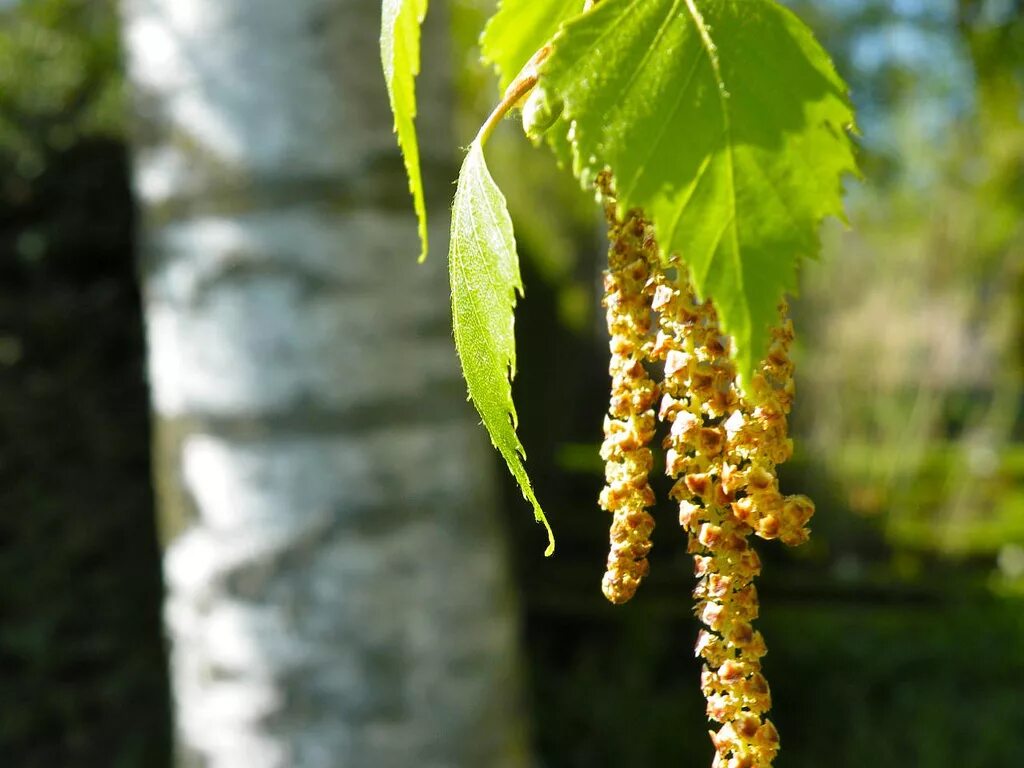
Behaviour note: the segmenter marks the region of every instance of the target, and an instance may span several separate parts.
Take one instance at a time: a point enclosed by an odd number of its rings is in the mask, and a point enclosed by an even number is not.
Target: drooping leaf
[[[394,127],[402,153],[418,223],[418,231],[421,244],[420,261],[425,259],[428,248],[426,211],[415,122],[416,110],[415,79],[420,70],[420,28],[427,10],[427,0],[383,0],[380,44],[383,70],[394,120]]]
[[[818,224],[827,215],[842,215],[841,175],[857,170],[848,131],[854,122],[846,87],[810,31],[792,13],[772,0],[602,0],[592,11],[566,24],[541,70],[540,84],[549,100],[560,102],[567,135],[544,134],[563,162],[570,162],[584,187],[590,187],[598,170],[610,166],[621,208],[640,207],[652,221],[663,253],[682,256],[700,295],[714,298],[724,330],[733,336],[737,368],[744,383],[749,382],[755,363],[765,355],[781,297],[796,288],[796,267],[801,257],[815,257],[820,247]]]
[[[547,530],[549,543],[545,554],[550,555],[554,547],[553,535],[535,495],[524,465],[525,452],[516,432],[516,414],[511,394],[511,378],[515,376],[516,362],[513,312],[517,294],[523,291],[512,224],[504,198],[489,172],[478,140],[471,145],[460,172],[453,207],[449,260],[455,342],[470,397],[481,417],[494,445],[498,449],[534,510],[535,517]]]
[[[484,61],[493,64],[499,76],[500,89],[504,91],[533,55],[552,38],[563,22],[582,13],[585,0],[501,0],[498,10],[486,25],[481,37],[481,50]]]

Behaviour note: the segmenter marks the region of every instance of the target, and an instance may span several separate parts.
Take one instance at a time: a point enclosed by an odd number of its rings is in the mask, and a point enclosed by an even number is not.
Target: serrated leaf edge
[[[703,50],[709,61],[717,87],[719,104],[725,132],[731,139],[726,142],[729,182],[733,194],[729,195],[730,216],[723,226],[731,231],[732,250],[737,260],[742,263],[742,250],[739,245],[736,203],[736,187],[734,146],[732,140],[732,117],[728,104],[728,90],[722,74],[717,49],[708,26],[694,0],[674,0],[670,15],[682,12],[684,6],[700,37]],[[575,122],[568,110],[564,114],[573,172],[586,189],[588,175],[584,170],[586,165],[580,148],[573,135]],[[752,371],[755,363],[767,349],[755,354],[754,350],[739,351],[734,343],[733,356],[739,369]],[[745,302],[744,317],[732,316],[729,323],[733,333],[742,331],[743,326],[752,327],[753,320]],[[666,266],[673,262],[670,253],[662,243],[672,239],[659,231],[656,223],[660,255]],[[848,88],[836,72],[832,60],[828,57],[829,68],[842,86],[842,99],[851,110]],[[861,175],[855,163],[838,175],[837,182],[841,196],[843,175],[847,172],[860,179]],[[849,125],[829,125],[836,129],[854,135],[858,134],[852,114]],[[847,221],[841,205],[838,210],[819,216],[819,224],[831,214],[843,222]],[[706,276],[693,274],[691,269],[691,280],[699,294]],[[737,291],[745,292],[742,267],[736,269]],[[788,292],[793,293],[797,263],[786,281],[791,286]],[[538,88],[544,89],[544,67],[540,66]],[[551,42],[556,49],[559,40],[565,28],[564,24]],[[795,17],[793,10],[773,2],[781,11]],[[741,389],[745,389],[747,382],[741,373],[740,378]],[[644,0],[632,0],[627,11]],[[801,254],[802,258],[814,258],[815,254]],[[719,303],[714,297],[710,297],[717,309]],[[627,204],[619,202],[620,208],[625,208]],[[713,156],[709,154],[705,166]],[[780,301],[785,297],[784,293],[779,296]],[[571,24],[577,17],[566,23]],[[611,169],[614,179],[615,169]]]
[[[383,69],[390,106],[394,119],[393,131],[397,134],[398,145],[401,151],[417,221],[417,231],[421,246],[418,261],[423,262],[426,258],[429,246],[428,241],[427,218],[417,135],[415,127],[416,109],[415,80],[420,71],[420,55],[419,32],[427,11],[428,0],[383,0],[382,5],[380,49]],[[410,62],[409,72],[410,82],[409,86],[412,105],[407,115],[399,106],[395,85],[397,59],[403,51]],[[414,22],[415,32],[411,40],[397,33],[400,24]]]
[[[555,546],[553,531],[537,499],[524,464],[526,453],[515,431],[518,425],[518,419],[511,393],[511,383],[516,373],[516,358],[514,342],[504,361],[506,368],[502,375],[508,389],[501,396],[507,403],[504,409],[511,431],[509,445],[498,433],[501,424],[494,424],[472,393],[479,383],[474,381],[474,375],[465,363],[469,352],[465,349],[459,329],[458,293],[453,275],[452,280],[453,331],[461,367],[469,392],[469,399],[477,410],[494,446],[503,457],[511,473],[519,485],[523,495],[533,508],[535,520],[545,528],[548,540],[545,556],[553,554]],[[456,253],[457,233],[460,228],[462,213],[458,201],[472,179],[465,173],[476,155],[486,179],[493,185],[501,206],[499,213],[508,217],[505,198],[491,176],[484,159],[480,137],[470,145],[460,171],[452,213],[449,261],[449,271],[461,270],[464,284],[471,284]],[[513,239],[513,264],[512,289],[510,299],[510,320],[514,325],[514,309],[518,296],[523,296],[523,287],[518,267],[518,256],[515,252]],[[485,248],[491,244],[486,237],[477,237],[479,247]],[[475,219],[471,229],[476,230]],[[479,327],[485,327],[486,323],[481,322]],[[511,231],[510,217],[507,223]]]

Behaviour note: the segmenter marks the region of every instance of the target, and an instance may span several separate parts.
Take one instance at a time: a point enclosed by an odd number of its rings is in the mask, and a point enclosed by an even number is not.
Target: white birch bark
[[[450,337],[443,254],[446,222],[435,220],[431,261],[418,267],[411,206],[394,143],[376,46],[381,5],[375,0],[123,0],[124,37],[137,120],[135,183],[142,216],[144,294],[156,439],[156,472],[165,541],[166,623],[171,649],[179,765],[224,768],[484,768],[519,768],[527,763],[516,667],[516,617],[495,510],[491,453],[464,396]],[[446,102],[444,22],[435,18],[424,41],[425,69],[419,92],[427,104]],[[451,169],[446,110],[424,107],[420,123],[425,167]]]

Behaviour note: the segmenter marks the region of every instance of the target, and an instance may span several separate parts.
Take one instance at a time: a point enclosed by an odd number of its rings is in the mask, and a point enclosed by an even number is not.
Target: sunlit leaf
[[[714,298],[724,329],[734,337],[737,366],[743,381],[749,383],[754,364],[767,352],[770,326],[777,320],[777,306],[785,293],[796,289],[796,266],[801,258],[815,256],[820,248],[818,230],[822,217],[842,214],[840,176],[856,169],[848,132],[854,121],[845,86],[811,32],[789,11],[772,0],[602,0],[592,11],[566,24],[541,70],[540,86],[548,100],[560,103],[565,134],[544,136],[587,188],[602,168],[611,167],[621,208],[641,208],[652,221],[663,253],[682,256],[700,295]]]
[[[421,243],[420,261],[425,258],[428,248],[426,212],[418,144],[415,126],[416,106],[415,79],[420,69],[420,28],[427,10],[427,0],[383,0],[380,44],[382,63],[399,145],[401,149],[418,222],[418,231]]]
[[[503,196],[488,171],[479,142],[473,142],[460,172],[453,207],[449,261],[452,298],[454,337],[470,397],[481,417],[494,445],[502,455],[526,498],[533,506],[535,517],[547,530],[549,542],[546,554],[552,554],[554,546],[553,535],[534,493],[523,462],[525,453],[516,433],[516,415],[511,393],[511,379],[515,373],[514,307],[517,293],[523,293],[512,225]]]

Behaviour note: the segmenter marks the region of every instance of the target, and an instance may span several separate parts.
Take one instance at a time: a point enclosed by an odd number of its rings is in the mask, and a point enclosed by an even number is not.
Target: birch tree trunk
[[[405,180],[394,143],[376,46],[380,12],[379,0],[123,0],[124,36],[136,113],[135,184],[143,221],[142,267],[156,441],[156,473],[165,546],[166,622],[171,648],[179,765],[224,768],[337,767],[354,768],[521,768],[526,762],[516,663],[516,617],[495,510],[491,454],[466,402],[450,339],[443,254],[447,223],[436,219],[428,265],[416,265],[416,236]],[[427,67],[419,88],[426,106],[420,123],[425,167],[451,171],[443,64]],[[441,2],[434,2],[423,50],[428,61],[446,62]],[[447,179],[434,191],[448,195]]]

